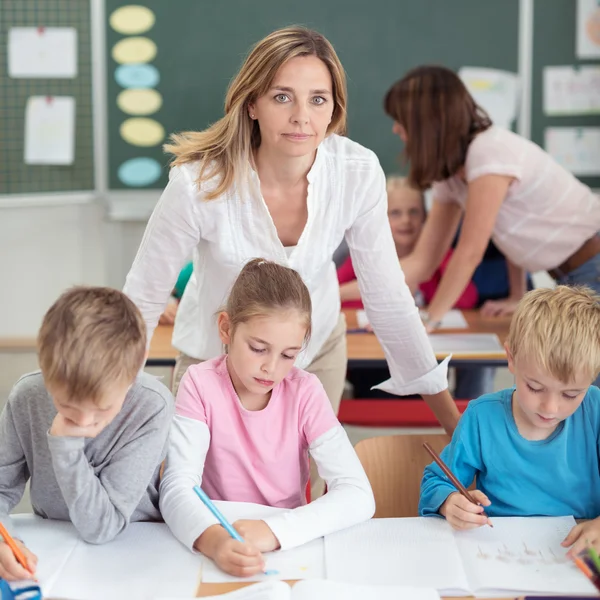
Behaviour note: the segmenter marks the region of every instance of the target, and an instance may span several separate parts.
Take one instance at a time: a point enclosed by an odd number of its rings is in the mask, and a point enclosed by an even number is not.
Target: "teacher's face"
[[[331,121],[334,108],[331,76],[327,67],[320,59],[314,56],[301,56],[289,60],[278,71],[268,92],[249,106],[250,117],[258,121],[261,137],[261,146],[263,150],[278,152],[290,156],[304,156],[314,152],[327,133],[328,126]]]

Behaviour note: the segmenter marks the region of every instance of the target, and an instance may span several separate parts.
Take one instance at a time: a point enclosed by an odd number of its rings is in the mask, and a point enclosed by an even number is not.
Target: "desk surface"
[[[371,333],[348,333],[347,337],[348,357],[349,362],[372,362],[377,363],[386,362],[383,350],[375,335]],[[495,333],[503,344],[508,334],[510,318],[498,318],[488,319],[481,317],[479,311],[462,311],[470,328],[457,330],[445,329],[442,333]],[[173,364],[179,352],[172,346],[171,341],[173,328],[169,326],[158,326],[151,341],[148,364],[168,366]],[[460,359],[472,362],[495,361],[500,363],[505,362],[506,358],[503,352],[481,355],[476,354],[461,355]],[[345,311],[348,329],[352,329],[357,326],[356,317],[356,311]],[[445,354],[437,355],[438,360],[445,358]]]

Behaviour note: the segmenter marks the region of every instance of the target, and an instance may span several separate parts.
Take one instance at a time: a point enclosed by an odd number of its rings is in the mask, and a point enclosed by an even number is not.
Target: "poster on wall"
[[[587,59],[600,58],[600,2],[597,0],[577,0],[577,18],[576,49],[577,57],[581,59]]]
[[[577,176],[600,176],[600,127],[550,127],[545,129],[545,149],[558,163]]]
[[[519,100],[519,79],[515,73],[495,69],[464,66],[457,73],[474,99],[489,115],[495,124],[507,129],[511,128],[518,114]]]
[[[591,115],[600,114],[600,66],[549,66],[544,68],[543,74],[544,90],[543,99],[544,113],[549,116],[576,115]]]

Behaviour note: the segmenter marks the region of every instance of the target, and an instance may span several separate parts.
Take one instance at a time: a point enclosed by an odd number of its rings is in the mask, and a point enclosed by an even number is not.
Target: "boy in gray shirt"
[[[23,376],[14,387],[0,418],[0,518],[10,531],[9,513],[19,501],[29,478],[33,511],[46,518],[71,521],[87,543],[109,542],[132,521],[161,520],[158,505],[159,469],[166,454],[167,438],[174,410],[174,401],[168,389],[151,376],[140,372],[146,357],[146,326],[136,306],[121,291],[96,287],[78,287],[65,292],[46,313],[38,337],[38,354],[41,371]],[[18,564],[8,545],[0,539],[0,576],[8,580],[28,579],[34,574],[37,558],[19,542],[28,560],[31,573]]]

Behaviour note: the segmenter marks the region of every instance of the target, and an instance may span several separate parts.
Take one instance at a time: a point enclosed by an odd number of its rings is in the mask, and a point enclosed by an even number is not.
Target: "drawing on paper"
[[[539,565],[553,565],[570,563],[566,556],[558,556],[550,547],[542,548],[538,548],[524,541],[521,547],[517,547],[509,548],[504,542],[495,548],[483,548],[479,544],[476,558],[480,560],[496,560],[506,564]]]

